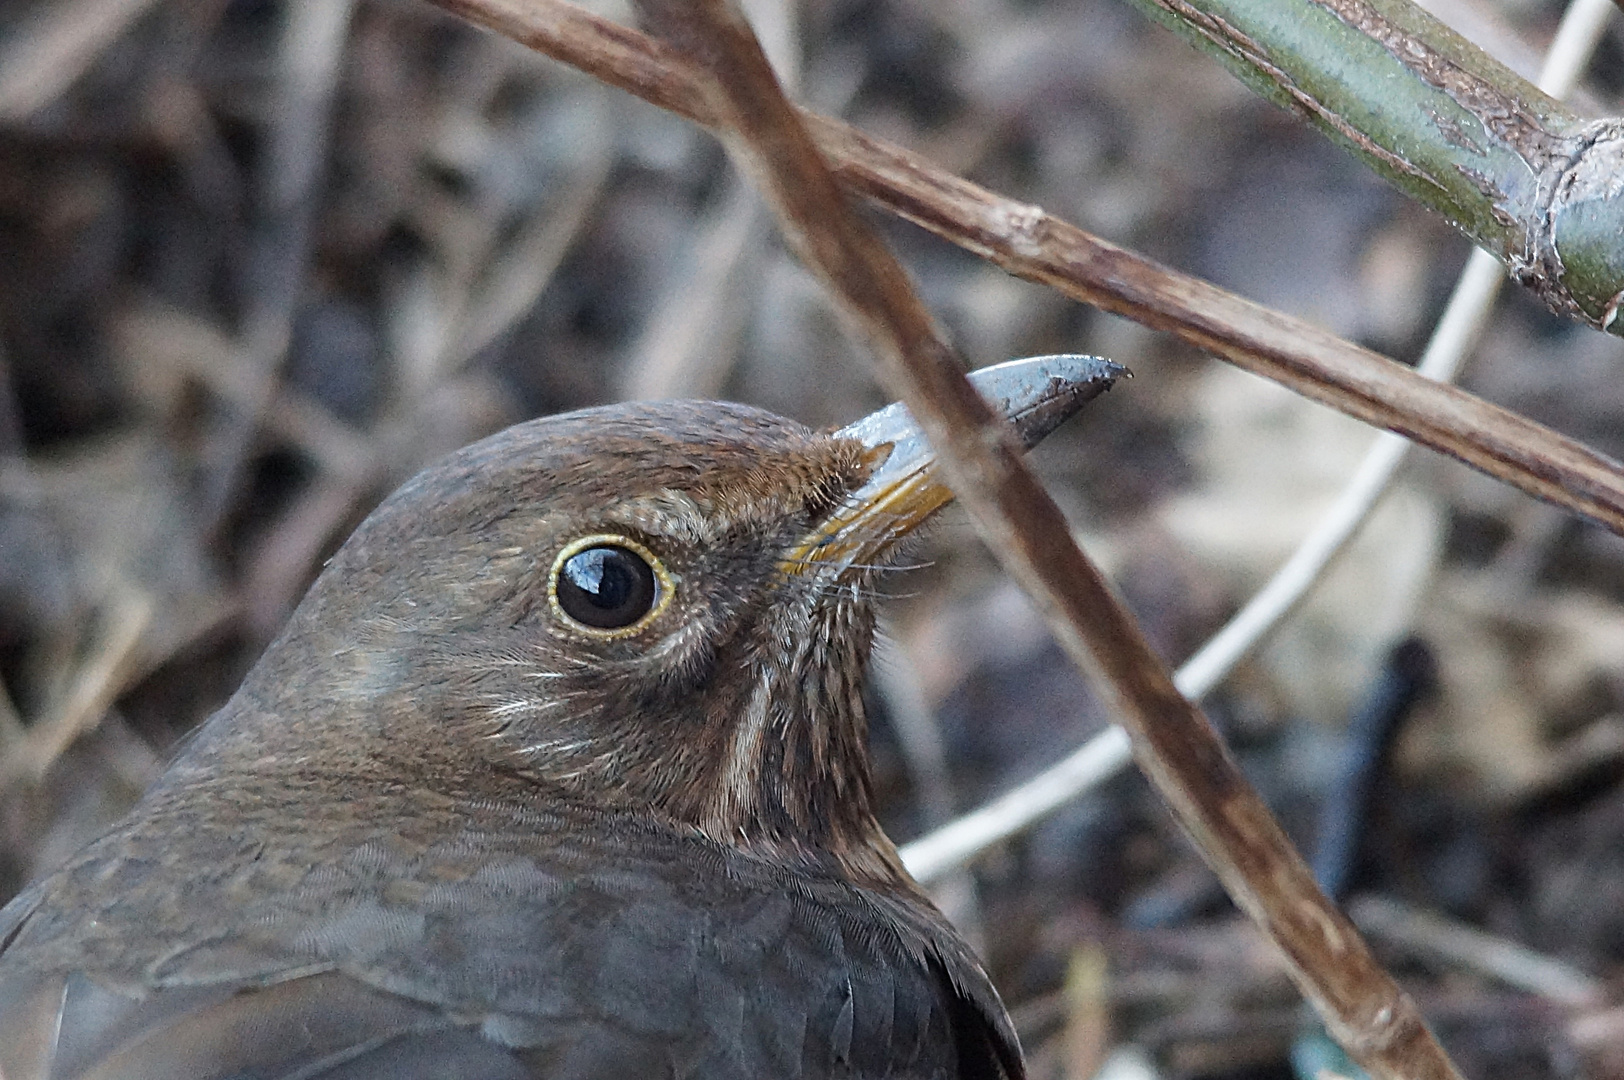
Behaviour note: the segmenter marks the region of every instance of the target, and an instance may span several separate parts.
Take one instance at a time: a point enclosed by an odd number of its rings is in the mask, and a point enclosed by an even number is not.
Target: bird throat
[[[810,868],[821,865],[849,879],[878,886],[896,884],[903,873],[894,848],[874,817],[863,684],[873,633],[873,608],[853,590],[850,596],[816,600],[812,612],[787,610],[779,615],[785,631],[754,656],[752,686],[733,722],[726,754],[700,822],[704,831],[723,843]]]

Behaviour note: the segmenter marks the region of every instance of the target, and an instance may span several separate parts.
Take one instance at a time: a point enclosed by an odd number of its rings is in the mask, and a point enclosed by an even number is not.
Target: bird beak
[[[783,561],[786,571],[844,574],[844,570],[871,567],[893,546],[953,499],[953,494],[939,476],[932,448],[904,405],[896,403],[835,432],[833,437],[856,440],[868,448],[875,464],[869,477]],[[995,411],[1010,421],[1025,450],[1031,448],[1073,414],[1130,372],[1122,366],[1096,357],[1077,355],[1056,355],[1015,360],[975,371],[968,378]]]

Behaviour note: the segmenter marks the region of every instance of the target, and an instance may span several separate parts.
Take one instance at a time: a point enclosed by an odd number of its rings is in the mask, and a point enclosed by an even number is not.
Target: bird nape
[[[951,498],[916,427],[898,405],[831,434],[738,405],[683,402],[602,407],[517,425],[434,464],[384,501],[341,548],[239,689],[123,821],[0,911],[0,1080],[129,1080],[705,1077],[1018,1078],[1023,1070],[1012,1026],[980,963],[907,875],[873,815],[861,686],[872,633],[874,584],[898,543]],[[973,378],[1029,447],[1122,372],[1089,357],[1043,357],[983,370]]]

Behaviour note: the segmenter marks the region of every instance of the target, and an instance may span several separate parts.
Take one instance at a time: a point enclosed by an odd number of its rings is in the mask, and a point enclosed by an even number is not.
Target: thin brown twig
[[[0,57],[0,122],[13,122],[25,118],[58,98],[93,65],[97,58],[154,5],[157,0],[72,0],[61,4],[40,5],[25,25],[14,30]]]
[[[750,292],[740,284],[757,269],[771,224],[755,192],[744,182],[729,187],[714,215],[698,227],[699,234],[691,255],[674,271],[671,285],[649,318],[630,354],[620,385],[624,398],[658,400],[679,397],[719,397],[738,356],[739,342],[750,311]]]
[[[836,177],[849,189],[1024,278],[1049,285],[1065,295],[1167,332],[1235,364],[1365,422],[1392,430],[1624,535],[1624,466],[1582,444],[1455,387],[1439,385],[1390,360],[1307,323],[1259,305],[1100,239],[1040,209],[987,191],[905,150],[838,121],[800,111]],[[432,0],[438,5],[682,116],[714,128],[719,121],[693,65],[669,46],[561,0]]]
[[[258,639],[267,641],[275,634],[302,593],[307,589],[324,550],[331,551],[346,522],[354,523],[354,508],[364,500],[376,477],[369,475],[327,474],[306,489],[251,552],[246,564],[242,592],[246,629]]]
[[[488,282],[466,302],[466,309],[453,326],[451,339],[433,363],[435,381],[443,381],[462,369],[481,351],[530,311],[576,243],[603,194],[614,160],[610,138],[596,138],[557,202],[524,222],[509,250],[490,271]]]
[[[697,228],[690,256],[676,261],[668,284],[628,354],[620,383],[621,395],[628,399],[657,400],[678,397],[718,397],[737,363],[742,339],[753,307],[753,291],[741,285],[759,271],[772,223],[756,191],[741,178],[734,178],[715,201],[715,210]],[[766,48],[781,81],[792,92],[799,90],[801,44],[792,5],[771,0],[743,0],[742,6]]]
[[[1036,601],[1068,653],[1104,687],[1134,737],[1136,756],[1237,900],[1279,946],[1296,981],[1341,1043],[1376,1077],[1449,1079],[1458,1076],[1408,997],[1378,965],[1352,925],[1316,887],[1311,872],[1235,765],[1209,721],[1175,689],[1170,675],[1097,568],[1077,546],[1059,509],[1025,465],[1011,432],[975,392],[896,259],[848,202],[800,117],[784,96],[750,28],[727,0],[640,0],[639,8],[667,39],[697,58],[714,83],[707,90],[725,134],[778,213],[786,235],[874,342],[884,380],[902,396],[929,438],[947,477],[990,546]]]
[[[144,636],[155,611],[153,598],[143,591],[126,587],[104,617],[104,625],[89,659],[80,667],[68,692],[47,716],[28,728],[24,735],[6,748],[5,764],[0,770],[0,781],[23,780],[37,784],[61,754],[98,723],[141,666]]]
[[[204,505],[213,531],[220,528],[246,467],[263,413],[273,399],[292,337],[311,240],[316,202],[312,194],[321,175],[334,116],[333,108],[355,5],[354,0],[300,0],[287,6],[277,54],[278,100],[283,103],[268,127],[268,147],[261,164],[256,250],[241,343],[250,376],[244,406],[230,409],[210,455],[210,473],[205,483]]]

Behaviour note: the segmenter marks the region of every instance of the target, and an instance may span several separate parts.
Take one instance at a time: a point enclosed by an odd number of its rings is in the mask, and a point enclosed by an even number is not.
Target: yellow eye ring
[[[578,538],[563,547],[555,558],[548,579],[549,602],[555,616],[573,631],[606,641],[637,635],[669,606],[676,582],[659,558],[643,544],[621,534],[594,534]]]

